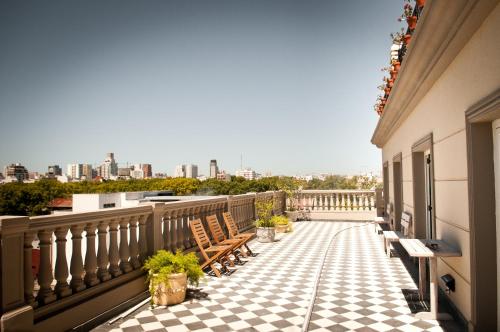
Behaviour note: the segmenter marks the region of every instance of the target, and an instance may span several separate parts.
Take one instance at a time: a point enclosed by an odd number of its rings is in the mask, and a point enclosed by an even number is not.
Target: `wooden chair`
[[[217,277],[221,277],[221,274],[219,270],[213,263],[218,262],[224,267],[224,260],[228,260],[234,267],[234,265],[228,256],[232,247],[228,245],[212,245],[202,223],[200,219],[196,219],[191,221],[190,222],[190,227],[196,242],[199,248],[201,253],[205,260],[201,267],[202,269],[209,265],[210,267]]]
[[[247,242],[251,240],[254,235],[255,234],[249,233],[239,233],[238,227],[237,226],[230,212],[224,212],[223,214],[223,218],[225,223],[228,230],[229,236],[232,239],[238,239],[242,240],[242,244],[247,250],[249,254],[253,256],[253,254],[250,248],[248,247]]]
[[[243,239],[239,239],[235,238],[229,240],[224,233],[222,228],[219,223],[217,216],[215,214],[206,217],[207,222],[214,242],[219,245],[231,245],[231,252],[234,256],[236,261],[240,262],[239,258],[236,251],[237,249],[242,256],[247,257],[247,255],[244,251],[243,246]]]
[[[408,238],[411,225],[411,221],[412,219],[410,214],[406,212],[403,212],[401,218],[401,231],[383,231],[383,234],[385,243],[385,247],[386,253],[389,258],[391,257],[391,242],[399,242],[400,239],[404,239]]]

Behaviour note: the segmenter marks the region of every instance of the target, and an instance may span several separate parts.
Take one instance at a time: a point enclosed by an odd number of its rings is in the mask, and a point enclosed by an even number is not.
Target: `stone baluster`
[[[175,251],[177,247],[177,219],[179,214],[179,210],[177,208],[176,210],[172,210],[170,213],[169,226],[169,235],[171,240],[170,243],[170,251],[175,252]]]
[[[71,226],[72,242],[72,250],[70,266],[71,279],[70,286],[74,293],[79,292],[85,289],[86,287],[83,280],[84,268],[82,257],[81,245],[82,239],[83,226],[79,225]]]
[[[131,217],[129,226],[130,230],[129,250],[130,254],[130,265],[131,265],[133,269],[138,269],[141,265],[141,264],[138,257],[139,253],[138,243],[137,238],[137,223],[140,216],[135,216]]]
[[[107,241],[107,235],[108,221],[101,221],[98,226],[98,245],[97,260],[98,266],[97,275],[100,281],[103,282],[112,279],[108,269],[109,258],[108,254]]]
[[[87,244],[85,259],[85,274],[84,281],[88,288],[96,285],[100,282],[98,278],[96,273],[97,267],[97,260],[95,247],[96,241],[95,237],[97,226],[95,223],[90,223],[85,226],[86,236],[86,246]]]
[[[130,255],[128,240],[128,230],[129,218],[125,217],[120,219],[119,226],[120,224],[120,241],[119,250],[120,262],[119,266],[123,273],[127,273],[132,271],[132,267],[129,261]]]
[[[171,227],[172,229],[170,217],[171,219],[171,211],[167,210],[163,215],[162,219],[163,225],[163,234],[162,232],[164,249],[166,250],[170,250],[171,244]]]
[[[183,226],[184,221],[187,217],[187,210],[185,209],[180,209],[179,214],[178,212],[176,223],[176,227],[177,239],[176,248],[179,249],[183,250],[184,248],[184,233],[183,229],[184,225]]]
[[[111,220],[109,224],[109,235],[110,239],[109,252],[109,270],[110,274],[114,277],[121,276],[122,272],[118,264],[120,259],[118,245],[117,233],[118,233],[118,220]]]
[[[40,287],[38,292],[37,299],[40,304],[47,304],[53,302],[57,299],[51,287],[53,279],[52,269],[51,262],[51,252],[50,248],[52,243],[52,230],[40,230],[38,234],[40,250],[40,262],[38,279],[38,283]]]
[[[35,234],[31,232],[26,232],[24,235],[24,295],[25,303],[30,305],[35,306],[35,299],[33,295],[34,286],[34,282],[32,266],[33,265],[32,258],[33,245],[32,244]]]
[[[190,235],[191,233],[189,224],[190,220],[194,219],[195,217],[195,208],[191,207],[187,209],[187,215],[185,219],[184,217],[183,230],[183,239],[184,237],[183,245],[184,249],[187,249],[192,247],[190,239]]]
[[[347,210],[346,205],[346,198],[344,193],[339,194],[341,195],[341,209],[342,211],[346,211]]]
[[[338,193],[335,193],[334,196],[335,201],[334,206],[335,206],[334,210],[336,211],[340,210],[340,206],[339,195]]]
[[[357,193],[353,193],[352,198],[353,202],[352,206],[353,204],[353,210],[359,210],[358,200],[359,194]]]
[[[69,273],[68,272],[68,266],[66,256],[66,244],[67,240],[66,237],[68,233],[68,228],[66,227],[56,228],[55,234],[56,238],[56,256],[55,271],[54,275],[56,280],[55,291],[59,298],[62,298],[71,295],[71,290],[67,281]]]
[[[370,194],[369,209],[372,210],[375,206],[375,199],[373,193]]]
[[[139,217],[139,259],[142,264],[146,259],[147,257],[148,247],[146,229],[147,229],[146,224],[148,217],[149,216],[143,215]]]

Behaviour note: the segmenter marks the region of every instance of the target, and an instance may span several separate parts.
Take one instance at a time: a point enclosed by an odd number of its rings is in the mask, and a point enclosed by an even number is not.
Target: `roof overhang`
[[[397,77],[385,106],[383,114],[380,118],[373,134],[371,142],[381,149],[397,129],[402,124],[425,95],[439,78],[498,3],[498,0],[455,0],[451,1],[427,0],[423,13],[418,22]]]

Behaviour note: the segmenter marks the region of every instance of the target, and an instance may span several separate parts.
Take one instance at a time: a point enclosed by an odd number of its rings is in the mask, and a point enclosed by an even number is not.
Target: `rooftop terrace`
[[[313,221],[296,223],[294,232],[281,235],[275,243],[251,242],[251,248],[258,256],[245,259],[246,263],[237,267],[231,275],[218,278],[209,276],[185,302],[177,306],[152,308],[147,303],[126,317],[99,326],[93,331],[159,331],[165,329],[175,331],[359,331],[463,331],[456,322],[447,322],[445,326],[436,321],[416,319],[414,313],[427,308],[427,303],[418,301],[417,286],[402,261],[400,257],[388,258],[384,252],[380,238],[373,230],[373,226],[366,222]],[[318,283],[316,296],[312,296],[316,280],[321,266],[322,273]],[[305,319],[311,307],[310,320]]]

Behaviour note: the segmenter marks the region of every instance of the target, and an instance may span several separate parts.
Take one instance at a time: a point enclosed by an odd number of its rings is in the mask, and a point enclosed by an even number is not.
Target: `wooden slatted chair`
[[[196,219],[191,221],[190,222],[190,227],[196,242],[198,246],[201,253],[205,260],[201,267],[202,269],[208,266],[210,267],[217,277],[221,277],[221,274],[219,270],[213,263],[217,262],[223,266],[224,266],[224,260],[228,260],[231,264],[232,262],[228,256],[232,247],[228,245],[212,245],[208,236],[200,219]]]
[[[253,254],[250,248],[248,247],[247,242],[251,240],[254,234],[248,233],[240,233],[236,224],[230,212],[224,212],[223,214],[223,218],[225,223],[228,230],[229,236],[232,239],[238,239],[242,240],[242,244],[247,250],[249,254],[253,256]]]
[[[215,214],[206,217],[207,222],[214,242],[219,245],[229,245],[232,247],[231,252],[234,256],[236,261],[241,262],[239,258],[236,251],[238,251],[242,256],[247,257],[247,255],[244,251],[243,246],[243,239],[236,239],[238,238],[228,239],[225,234],[223,230],[219,223],[217,216]]]

